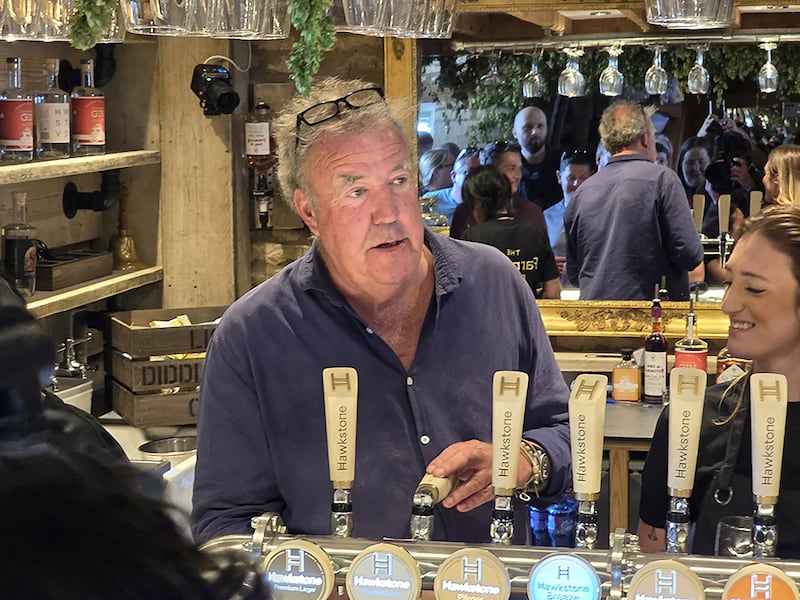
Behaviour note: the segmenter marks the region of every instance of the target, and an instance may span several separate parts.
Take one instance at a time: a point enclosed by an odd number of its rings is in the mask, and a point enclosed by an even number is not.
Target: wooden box
[[[94,279],[110,275],[113,268],[113,256],[112,252],[83,249],[54,255],[53,260],[38,260],[36,271],[36,290],[52,291]]]
[[[221,316],[226,307],[205,307],[207,308],[139,310],[110,314],[110,342],[112,347],[106,358],[112,380],[111,398],[113,409],[129,423],[138,427],[185,425],[196,423],[200,383],[204,358],[196,355],[205,352],[216,326],[213,322]],[[193,325],[169,327],[149,327],[151,321],[168,321],[185,313]],[[178,393],[162,393],[162,390],[174,390]]]

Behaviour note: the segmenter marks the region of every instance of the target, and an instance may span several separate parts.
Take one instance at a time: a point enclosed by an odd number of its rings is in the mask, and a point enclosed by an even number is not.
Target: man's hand
[[[475,440],[465,442],[458,442],[444,449],[427,467],[427,472],[437,477],[445,477],[454,472],[458,474],[458,483],[451,493],[441,502],[445,508],[455,508],[460,512],[466,512],[492,500],[494,496],[492,481],[492,444]],[[527,460],[520,457],[518,470],[517,485],[526,482],[531,476],[531,466]]]
[[[566,257],[564,256],[554,256],[555,260],[558,271],[560,275],[563,275],[566,261]]]

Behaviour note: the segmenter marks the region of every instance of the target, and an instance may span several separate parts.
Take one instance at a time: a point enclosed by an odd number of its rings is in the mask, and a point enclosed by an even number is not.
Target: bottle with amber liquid
[[[662,311],[660,299],[653,299],[651,310],[652,324],[651,333],[645,338],[644,367],[644,400],[649,403],[658,404],[663,402],[667,386],[667,341],[662,331]]]
[[[612,398],[616,401],[640,401],[641,397],[641,371],[633,356],[633,350],[624,348],[621,352],[621,362],[616,365],[612,371]]]

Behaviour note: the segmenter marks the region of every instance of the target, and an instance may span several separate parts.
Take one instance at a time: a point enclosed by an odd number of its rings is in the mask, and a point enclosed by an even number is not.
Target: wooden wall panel
[[[161,124],[161,179],[160,200],[164,273],[163,288],[165,308],[217,305],[226,305],[234,300],[233,205],[232,192],[231,116],[205,117],[189,86],[193,67],[210,56],[229,53],[229,45],[226,41],[201,38],[175,38],[159,37],[158,79],[160,83],[159,104]]]

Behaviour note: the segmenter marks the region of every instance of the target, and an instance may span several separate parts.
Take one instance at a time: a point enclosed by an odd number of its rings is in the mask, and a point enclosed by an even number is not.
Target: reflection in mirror
[[[697,52],[686,44],[664,43],[660,62],[672,79],[666,94],[652,97],[644,91],[645,73],[653,64],[653,46],[625,45],[617,63],[625,82],[622,97],[658,107],[652,119],[669,165],[675,170],[686,188],[687,205],[691,211],[693,194],[700,193],[706,200],[699,223],[703,226],[705,262],[719,261],[719,224],[717,203],[705,186],[705,177],[687,183],[685,166],[673,150],[705,127],[708,138],[740,135],[749,146],[742,169],[737,169],[735,161],[710,143],[708,161],[727,160],[730,190],[739,213],[731,209],[730,233],[735,233],[735,218],[745,218],[753,208],[750,191],[761,191],[764,166],[768,152],[777,145],[795,142],[794,133],[800,124],[800,104],[791,101],[800,98],[800,78],[778,77],[776,94],[759,92],[758,75],[767,58],[779,74],[788,72],[790,65],[800,63],[800,44],[781,42],[767,54],[759,43],[717,43],[712,37],[702,63],[712,80],[707,95],[688,94],[687,75],[697,59]],[[599,143],[598,122],[603,109],[615,100],[599,93],[599,74],[608,67],[608,55],[600,45],[585,47],[580,69],[586,78],[586,96],[567,98],[557,94],[558,75],[565,69],[566,57],[557,46],[543,48],[530,41],[526,47],[498,50],[488,45],[453,44],[460,52],[439,45],[432,51],[421,45],[419,88],[418,131],[430,132],[436,147],[448,142],[463,146],[482,146],[495,139],[519,139],[523,134],[514,130],[514,117],[525,106],[539,107],[547,117],[542,141],[548,155],[560,156],[562,150],[584,149],[593,154]],[[532,53],[536,58],[536,70],[541,79],[541,98],[525,92],[522,83],[531,70]],[[701,302],[720,302],[722,294],[721,288],[713,286],[699,298]],[[497,86],[479,86],[480,77],[489,72],[496,73]],[[580,290],[564,287],[562,299],[579,299]],[[704,228],[716,219],[716,229],[709,234]]]

